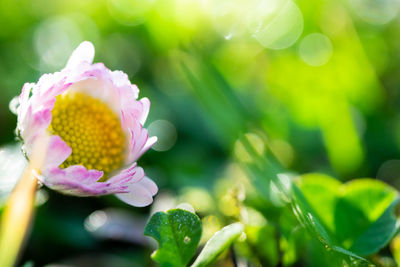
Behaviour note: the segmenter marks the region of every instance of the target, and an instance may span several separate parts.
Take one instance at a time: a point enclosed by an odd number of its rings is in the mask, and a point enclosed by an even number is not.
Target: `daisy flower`
[[[137,165],[137,159],[156,142],[157,138],[148,136],[147,130],[143,127],[150,108],[150,101],[146,97],[138,100],[139,88],[129,81],[128,77],[123,71],[111,71],[101,63],[92,64],[94,56],[94,48],[92,43],[85,41],[79,45],[70,57],[65,68],[53,74],[44,74],[37,83],[25,83],[18,99],[17,116],[17,133],[23,142],[23,150],[29,159],[36,141],[43,137],[48,138],[49,147],[46,158],[38,176],[39,181],[48,187],[66,194],[81,196],[93,196],[113,194],[123,201],[134,206],[145,206],[151,204],[158,189],[155,183],[145,175],[144,170]]]

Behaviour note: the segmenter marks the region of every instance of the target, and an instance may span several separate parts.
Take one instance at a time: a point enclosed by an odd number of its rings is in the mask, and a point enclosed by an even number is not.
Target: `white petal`
[[[53,167],[57,167],[62,163],[69,157],[72,152],[72,150],[59,136],[55,135],[54,135],[50,137],[50,138],[47,156],[44,164],[41,170],[45,170]]]
[[[115,194],[115,196],[124,202],[130,205],[138,207],[142,207],[150,205],[153,201],[152,194],[143,186],[137,183],[136,183],[131,186],[130,191],[129,193],[125,193]]]
[[[90,64],[93,62],[95,50],[93,45],[92,43],[88,41],[84,41],[75,49],[70,57],[66,66],[66,69],[73,69],[75,68],[84,62]]]
[[[149,205],[153,202],[153,197],[158,191],[158,187],[151,179],[147,177],[142,177],[144,178],[137,182],[130,185],[129,188],[130,192],[128,193],[115,194],[119,199],[131,205],[138,207],[143,207]]]
[[[150,105],[150,100],[147,98],[143,98],[139,100],[142,103],[143,107],[142,114],[140,118],[140,122],[143,126],[145,122],[149,113]]]
[[[140,151],[140,156],[142,155],[156,143],[158,139],[157,136],[153,136],[149,138],[148,139],[146,143],[142,149],[141,153]]]
[[[149,178],[145,176],[142,180],[141,180],[136,184],[139,184],[147,189],[152,195],[153,196],[158,192],[158,188],[156,184]]]

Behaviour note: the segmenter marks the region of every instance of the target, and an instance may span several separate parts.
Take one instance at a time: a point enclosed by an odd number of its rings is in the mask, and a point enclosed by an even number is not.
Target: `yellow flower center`
[[[67,93],[57,97],[52,113],[52,121],[49,129],[52,134],[60,136],[72,149],[72,153],[64,162],[60,167],[65,168],[72,165],[82,165],[89,169],[93,169],[102,170],[106,174],[120,167],[123,163],[124,141],[124,135],[119,118],[106,104],[99,100],[82,93]]]

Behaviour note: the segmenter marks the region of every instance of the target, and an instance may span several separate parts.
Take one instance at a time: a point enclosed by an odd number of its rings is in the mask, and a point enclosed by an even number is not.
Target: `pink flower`
[[[142,168],[137,165],[136,160],[156,142],[157,138],[148,136],[148,131],[142,127],[149,113],[150,101],[146,98],[138,99],[139,89],[129,81],[128,76],[121,71],[110,71],[101,63],[92,64],[94,56],[94,48],[92,43],[86,41],[80,44],[70,57],[65,68],[58,72],[51,74],[44,74],[36,84],[30,83],[24,84],[19,98],[17,131],[24,143],[23,148],[29,159],[34,143],[39,137],[46,136],[49,140],[49,147],[45,162],[41,170],[41,175],[37,178],[49,188],[68,194],[80,196],[89,196],[113,194],[126,203],[136,206],[145,206],[151,204],[158,189],[155,183],[146,176]]]

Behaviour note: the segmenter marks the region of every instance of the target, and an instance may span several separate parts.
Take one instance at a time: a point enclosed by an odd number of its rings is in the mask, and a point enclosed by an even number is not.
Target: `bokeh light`
[[[236,157],[241,161],[246,162],[251,162],[253,161],[252,152],[247,150],[249,150],[249,149],[242,141],[238,140],[235,144],[234,152]],[[262,138],[256,134],[252,133],[246,133],[245,137],[254,150],[259,154],[257,155],[263,155],[265,151],[265,146],[264,142]]]
[[[150,216],[156,212],[181,207],[195,210],[203,224],[202,246],[216,232],[232,222],[241,221],[245,224],[247,237],[219,258],[215,266],[230,266],[232,254],[239,263],[255,266],[332,266],[347,265],[347,259],[342,259],[339,265],[330,258],[337,253],[331,248],[328,256],[309,236],[292,212],[287,194],[299,180],[306,176],[316,183],[324,177],[333,183],[312,184],[316,198],[323,191],[323,211],[337,206],[327,202],[329,194],[340,195],[344,192],[333,192],[336,184],[344,184],[358,177],[369,177],[386,183],[400,191],[400,75],[399,0],[306,0],[85,0],[23,1],[2,0],[0,7],[0,74],[1,104],[0,163],[0,204],[4,202],[27,163],[15,139],[17,96],[25,82],[36,82],[41,75],[63,69],[71,52],[81,41],[90,40],[96,48],[95,62],[102,62],[112,70],[123,70],[140,90],[139,98],[146,97],[152,102],[146,125],[150,136],[158,136],[158,142],[137,162],[157,184],[160,190],[150,208],[134,208],[119,202],[113,195],[97,198],[76,198],[59,194],[41,186],[37,194],[36,216],[26,248],[21,255],[21,265],[30,260],[39,266],[95,262],[110,258],[109,266],[118,266],[119,261],[130,266],[151,266],[151,252],[158,246],[143,236],[143,229]],[[374,262],[385,257],[400,263],[400,249],[393,245],[384,248],[368,259]],[[320,217],[331,222],[338,214],[337,210],[317,215],[312,211],[304,212],[303,220],[313,222]],[[329,229],[329,236],[343,222],[338,218],[335,227]],[[302,205],[294,205],[296,212],[302,212]],[[360,207],[348,207],[353,211]]]
[[[322,34],[318,33],[313,33],[304,37],[301,42],[299,48],[299,52],[300,56],[304,62],[312,66],[321,66],[327,63],[331,57],[333,52],[332,44],[328,37]]]
[[[34,40],[35,47],[38,54],[42,61],[41,67],[42,65],[43,70],[56,69],[62,68],[67,60],[69,55],[82,38],[81,32],[78,26],[70,19],[66,17],[54,17],[56,18],[51,18],[41,23],[35,31]]]
[[[154,150],[161,151],[166,151],[172,148],[174,145],[177,139],[177,134],[176,129],[173,124],[165,120],[158,120],[153,122],[149,125],[148,130],[150,136],[157,136],[158,139],[156,144],[152,147]]]
[[[372,0],[348,0],[353,10],[359,17],[367,22],[374,24],[378,24],[378,25],[387,23],[393,19],[394,19],[397,14],[399,10],[400,4],[400,0],[382,0],[378,1]]]
[[[267,19],[263,18],[259,23],[258,29],[254,32],[254,36],[260,43],[263,47],[274,49],[284,49],[294,44],[300,36],[303,30],[303,17],[301,12],[297,5],[292,0],[276,0],[272,1],[273,11],[273,15]]]

